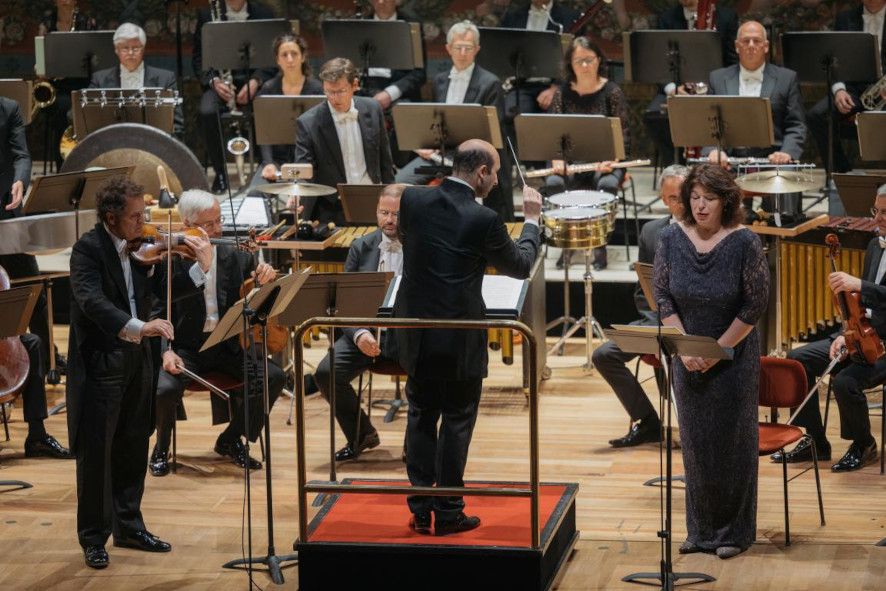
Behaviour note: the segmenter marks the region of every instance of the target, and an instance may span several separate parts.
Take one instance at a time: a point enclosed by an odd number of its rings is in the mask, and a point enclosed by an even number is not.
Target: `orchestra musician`
[[[103,183],[95,196],[99,222],[74,244],[70,261],[71,308],[69,346],[70,369],[66,385],[67,412],[70,446],[76,457],[78,506],[77,511],[77,531],[87,567],[104,569],[110,562],[104,545],[112,532],[115,546],[154,552],[169,552],[172,546],[147,531],[140,508],[148,462],[148,445],[153,426],[153,393],[154,371],[149,343],[150,337],[174,338],[173,327],[166,319],[149,320],[153,296],[160,297],[165,289],[165,275],[130,259],[130,247],[142,237],[144,222],[144,188],[120,176]],[[209,242],[205,238],[188,236],[184,241],[196,254],[200,266],[208,269]],[[200,290],[192,277],[175,277],[173,292],[182,296]]]
[[[175,72],[147,65],[144,61],[146,42],[146,33],[140,26],[128,22],[120,25],[116,30],[113,37],[114,50],[121,64],[94,73],[88,88],[116,88],[129,89],[158,88],[178,90]],[[181,103],[174,109],[174,133],[179,136],[184,130],[184,118]]]
[[[358,88],[357,71],[352,62],[344,58],[333,58],[323,65],[319,74],[327,100],[306,111],[298,118],[295,157],[296,163],[309,163],[313,165],[313,182],[334,187],[341,183],[357,184],[394,183],[394,171],[382,108],[377,101],[364,97],[354,96]],[[324,224],[330,222],[340,225],[344,223],[344,214],[340,199],[333,197],[302,198],[305,219],[317,220]],[[291,199],[289,207],[295,203]]]
[[[857,141],[857,132],[853,115],[864,110],[859,97],[874,80],[857,83],[835,82],[832,87],[835,126],[833,140],[833,172],[844,173],[852,170],[853,166],[844,149],[842,140]],[[886,0],[862,0],[857,6],[848,8],[837,14],[834,27],[834,31],[851,31],[872,33],[876,38],[881,64],[886,63]],[[826,96],[807,112],[807,123],[823,160],[827,160],[828,148],[828,102]]]
[[[210,247],[209,266],[202,270],[204,288],[202,293],[174,299],[172,310],[175,338],[171,349],[162,351],[162,365],[157,386],[156,405],[157,438],[150,460],[150,471],[153,476],[165,476],[169,471],[168,454],[171,432],[185,388],[190,381],[176,365],[182,365],[197,375],[210,371],[220,372],[238,378],[243,376],[243,350],[237,338],[233,337],[205,351],[199,351],[206,339],[230,307],[240,299],[240,289],[246,278],[255,277],[259,284],[275,280],[275,270],[266,263],[256,263],[249,254],[238,250],[232,245],[218,244]],[[256,394],[248,396],[250,425],[248,431],[244,419],[243,392],[233,391],[233,416],[227,417],[227,406],[215,396],[211,397],[214,425],[229,419],[228,425],[218,436],[214,447],[215,453],[228,458],[240,468],[261,469],[261,463],[249,456],[241,438],[255,442],[264,424],[262,392],[260,388]],[[179,197],[178,210],[186,228],[200,228],[212,239],[221,238],[223,218],[218,200],[211,194],[200,190],[188,190]],[[269,403],[272,407],[284,387],[284,376],[278,365],[268,361]],[[173,264],[173,278],[199,272],[192,264],[179,258]],[[263,381],[263,364],[258,362],[255,380]],[[261,347],[257,346],[247,354],[261,358]],[[165,294],[160,300],[165,313]],[[159,268],[165,275],[165,263]]]
[[[575,38],[563,57],[567,80],[557,87],[549,112],[556,114],[591,114],[620,118],[625,154],[630,153],[630,138],[627,103],[624,93],[616,83],[605,77],[607,73],[606,59],[600,48],[587,37],[581,36]],[[569,189],[591,189],[616,194],[625,175],[625,170],[611,167],[612,162],[603,162],[597,171],[577,174],[565,179],[565,161],[553,160],[552,167],[563,171],[558,175],[552,175],[546,179],[545,191],[547,195],[553,195]],[[594,269],[599,270],[607,267],[606,246],[594,248]]]
[[[22,215],[22,201],[30,182],[32,162],[26,139],[26,127],[18,103],[10,98],[0,97],[0,220],[11,219]],[[43,360],[49,360],[49,333],[50,329],[47,318],[47,303],[45,291],[41,291],[34,308],[29,325],[30,332],[39,337]],[[22,253],[0,255],[0,264],[7,272],[11,279],[39,276],[40,272],[35,255]],[[62,372],[66,371],[66,361],[56,350],[52,352],[56,357],[56,367]]]
[[[273,43],[273,50],[279,71],[274,77],[266,81],[258,92],[258,96],[278,96],[323,95],[323,88],[319,80],[311,76],[311,68],[308,59],[308,49],[306,41],[302,37],[286,33],[277,37]],[[281,164],[295,162],[294,145],[260,145],[261,165],[251,184],[251,188],[264,182],[276,182]]]
[[[212,190],[215,194],[227,191],[228,183],[224,146],[219,133],[218,114],[228,112],[227,104],[233,96],[237,105],[245,105],[256,95],[263,82],[275,75],[274,69],[257,69],[252,72],[248,79],[243,71],[233,71],[233,88],[229,87],[222,78],[219,71],[210,67],[204,68],[202,52],[202,26],[213,19],[209,8],[201,8],[198,13],[192,48],[192,64],[194,72],[200,77],[204,89],[199,108],[199,113],[206,150],[215,173]],[[217,3],[220,20],[235,22],[274,18],[274,11],[253,0],[210,0]]]
[[[472,22],[465,20],[452,25],[447,33],[446,49],[453,63],[451,71],[438,73],[433,79],[434,102],[452,104],[477,104],[496,107],[500,121],[503,114],[501,83],[498,77],[476,64],[475,60],[480,48],[480,32]],[[514,220],[510,159],[506,151],[500,151],[501,166],[499,183],[484,203],[499,213],[504,221],[509,222]],[[419,155],[399,170],[396,176],[396,182],[415,185],[429,183],[434,175],[416,173],[416,168],[433,165],[431,158],[439,155],[439,150],[423,149],[415,152]]]
[[[497,213],[477,203],[474,198],[487,196],[496,183],[500,164],[497,150],[482,140],[469,140],[458,147],[453,159],[453,174],[434,188],[406,188],[401,199],[399,220],[403,252],[403,276],[393,309],[395,318],[481,319],[485,316],[481,287],[487,263],[506,276],[527,278],[539,252],[540,194],[527,186],[523,191],[523,209],[526,222],[515,244]],[[480,398],[483,378],[487,375],[487,330],[401,329],[396,331],[400,364],[407,374],[406,392],[409,404],[406,439],[408,476],[412,486],[464,486],[463,476]],[[465,515],[463,497],[432,497],[411,495],[407,500],[412,515],[409,527],[421,534],[431,534],[431,512],[435,513],[435,535],[445,535],[479,527],[479,517]]]
[[[611,340],[594,349],[592,360],[593,365],[610,386],[630,417],[629,430],[625,436],[608,441],[612,447],[632,447],[643,443],[660,441],[662,436],[660,419],[636,377],[625,365],[638,356],[637,354],[624,352]],[[683,217],[683,206],[680,195],[682,184],[688,173],[687,169],[680,165],[671,165],[662,172],[659,178],[659,195],[671,214],[644,224],[640,235],[638,262],[653,264],[660,232]],[[638,282],[635,288],[634,301],[641,318],[630,324],[653,326],[658,324],[657,314],[653,312]]]
[[[886,382],[886,358],[882,357],[872,365],[852,358],[846,358],[835,368],[831,383],[839,409],[841,437],[851,443],[840,460],[831,467],[835,473],[858,470],[875,461],[878,455],[877,448],[871,429],[865,390]],[[862,277],[854,277],[844,272],[830,273],[828,280],[834,293],[860,291],[862,305],[868,308],[870,324],[881,338],[886,338],[886,261],[883,255],[883,236],[886,232],[886,183],[878,188],[871,212],[877,224],[880,237],[872,238],[865,253]],[[795,448],[782,454],[778,452],[772,456],[773,461],[789,463],[811,461],[813,443],[819,460],[831,460],[831,447],[822,424],[817,392],[804,406],[795,419],[794,424],[805,428],[807,435]],[[788,358],[802,362],[807,375],[807,383],[811,387],[844,345],[846,338],[838,331],[826,338],[805,345],[788,353]]]
[[[335,417],[348,442],[346,446],[336,452],[335,459],[341,461],[355,459],[362,451],[376,447],[380,444],[379,435],[366,413],[359,407],[357,395],[350,382],[378,360],[397,360],[396,340],[392,331],[384,331],[379,340],[371,330],[363,328],[344,328],[334,345],[335,365]],[[345,265],[344,272],[375,271],[393,272],[397,276],[402,275],[403,257],[398,231],[398,218],[401,195],[406,186],[401,184],[393,184],[385,187],[379,195],[377,210],[378,229],[354,241],[350,247]],[[328,355],[318,365],[312,380],[325,399],[329,400],[330,361]]]
[[[709,80],[710,94],[767,97],[770,102],[775,144],[769,148],[738,148],[720,152],[714,147],[703,148],[702,155],[707,154],[709,162],[729,168],[728,157],[764,157],[774,164],[786,164],[800,159],[806,135],[803,106],[798,77],[795,71],[768,63],[769,42],[767,32],[761,23],[754,21],[746,21],[740,27],[734,44],[739,57],[739,64],[712,71]],[[802,208],[801,193],[782,195],[782,210],[799,217]],[[763,207],[771,210],[771,199],[763,199]],[[745,209],[751,209],[746,202]]]

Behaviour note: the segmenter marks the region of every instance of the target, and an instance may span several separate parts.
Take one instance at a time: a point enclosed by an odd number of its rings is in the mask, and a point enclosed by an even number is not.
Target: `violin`
[[[0,338],[0,366],[2,370],[0,374],[0,404],[5,404],[13,401],[19,394],[29,375],[30,363],[27,351],[18,336]],[[10,289],[10,279],[5,269],[0,265],[0,291]]]
[[[130,243],[130,256],[136,261],[145,265],[153,265],[160,262],[168,253],[177,254],[191,260],[196,258],[192,248],[184,241],[187,236],[205,238],[204,234],[197,228],[188,228],[171,233],[165,232],[152,225],[144,225],[142,237]],[[230,238],[209,238],[209,243],[232,245],[248,252],[254,252],[258,246],[251,240],[238,240]]]
[[[886,352],[881,338],[871,326],[861,302],[861,294],[857,291],[833,293],[833,301],[840,313],[842,320],[843,334],[848,352],[850,356],[872,365]],[[825,241],[828,247],[832,273],[837,271],[836,259],[839,255],[840,243],[838,236],[832,233],[826,236]]]

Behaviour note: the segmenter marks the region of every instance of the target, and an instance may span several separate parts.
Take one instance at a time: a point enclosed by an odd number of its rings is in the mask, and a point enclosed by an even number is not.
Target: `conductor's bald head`
[[[500,161],[498,153],[493,146],[484,140],[472,139],[466,141],[459,145],[453,159],[453,176],[463,180],[472,186],[477,197],[485,198],[498,182],[498,173],[500,166]]]

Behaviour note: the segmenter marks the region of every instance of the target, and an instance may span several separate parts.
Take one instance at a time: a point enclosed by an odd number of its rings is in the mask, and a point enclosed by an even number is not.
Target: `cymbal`
[[[753,173],[736,178],[736,183],[742,190],[753,193],[770,194],[781,194],[801,192],[815,188],[818,183],[812,178],[804,174],[794,171],[788,171],[775,169]]]
[[[335,188],[325,185],[309,183],[272,183],[257,186],[256,190],[264,193],[280,195],[293,196],[297,195],[305,197],[323,196],[333,194],[337,192]]]

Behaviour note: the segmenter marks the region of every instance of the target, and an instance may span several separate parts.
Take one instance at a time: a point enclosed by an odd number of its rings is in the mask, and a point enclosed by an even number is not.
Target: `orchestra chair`
[[[808,390],[805,371],[802,364],[795,360],[763,356],[761,362],[759,397],[759,406],[766,408],[796,408],[803,402]],[[797,442],[805,436],[804,431],[796,426],[774,422],[759,422],[759,456],[768,456],[778,451],[784,454],[787,446]],[[790,546],[789,513],[787,463],[782,461],[784,500],[785,532],[785,547]],[[821,526],[825,526],[825,521],[818,465],[818,457],[814,439],[812,443],[813,464],[818,500]],[[806,472],[808,468],[789,479],[791,480]]]
[[[201,377],[221,390],[227,392],[242,390],[244,385],[242,379],[233,377],[219,372],[209,372]],[[182,400],[179,404],[176,420],[173,422],[172,433],[172,469],[173,473],[177,473],[177,421],[186,419]],[[185,388],[185,392],[208,392],[212,395],[218,396],[224,400],[228,407],[228,414],[229,418],[233,416],[230,394],[222,397],[217,393],[208,389],[198,382],[191,380]],[[264,450],[262,446],[262,455],[264,460]]]
[[[379,358],[367,369],[368,375],[365,389],[363,383],[363,374],[360,375],[358,382],[358,406],[362,408],[363,392],[367,391],[367,416],[371,418],[371,411],[373,406],[388,406],[384,419],[385,424],[392,422],[401,408],[405,408],[407,404],[402,394],[401,381],[407,377],[406,373],[398,363],[384,358]],[[394,377],[396,387],[394,399],[373,401],[372,396],[373,375]],[[356,427],[355,442],[360,432],[360,414],[358,415]]]
[[[638,211],[638,205],[636,199],[635,183],[630,173],[627,170],[619,185],[618,189],[620,193],[623,211],[624,227],[624,237],[627,259],[629,263],[631,259],[630,254],[630,243],[628,231],[628,207],[629,201],[627,198],[627,189],[630,189],[631,197],[630,203],[633,209],[634,226],[636,243],[639,245],[640,230]]]
[[[886,384],[866,390],[867,393],[882,392],[881,403],[869,403],[869,408],[880,409],[881,424],[880,455],[880,474],[883,475],[886,470],[886,458],[884,458],[884,448],[886,448],[886,406],[883,405],[886,403]],[[830,380],[829,380],[826,398],[825,412],[823,422],[823,426],[826,432],[828,422],[829,412],[829,408],[832,396],[832,388]]]
[[[653,369],[654,377],[660,393],[665,392],[667,386],[666,385],[665,376],[662,363],[655,355],[649,354],[644,354],[637,357],[637,360],[634,375],[635,379],[639,379],[639,371],[641,363],[651,366]]]

